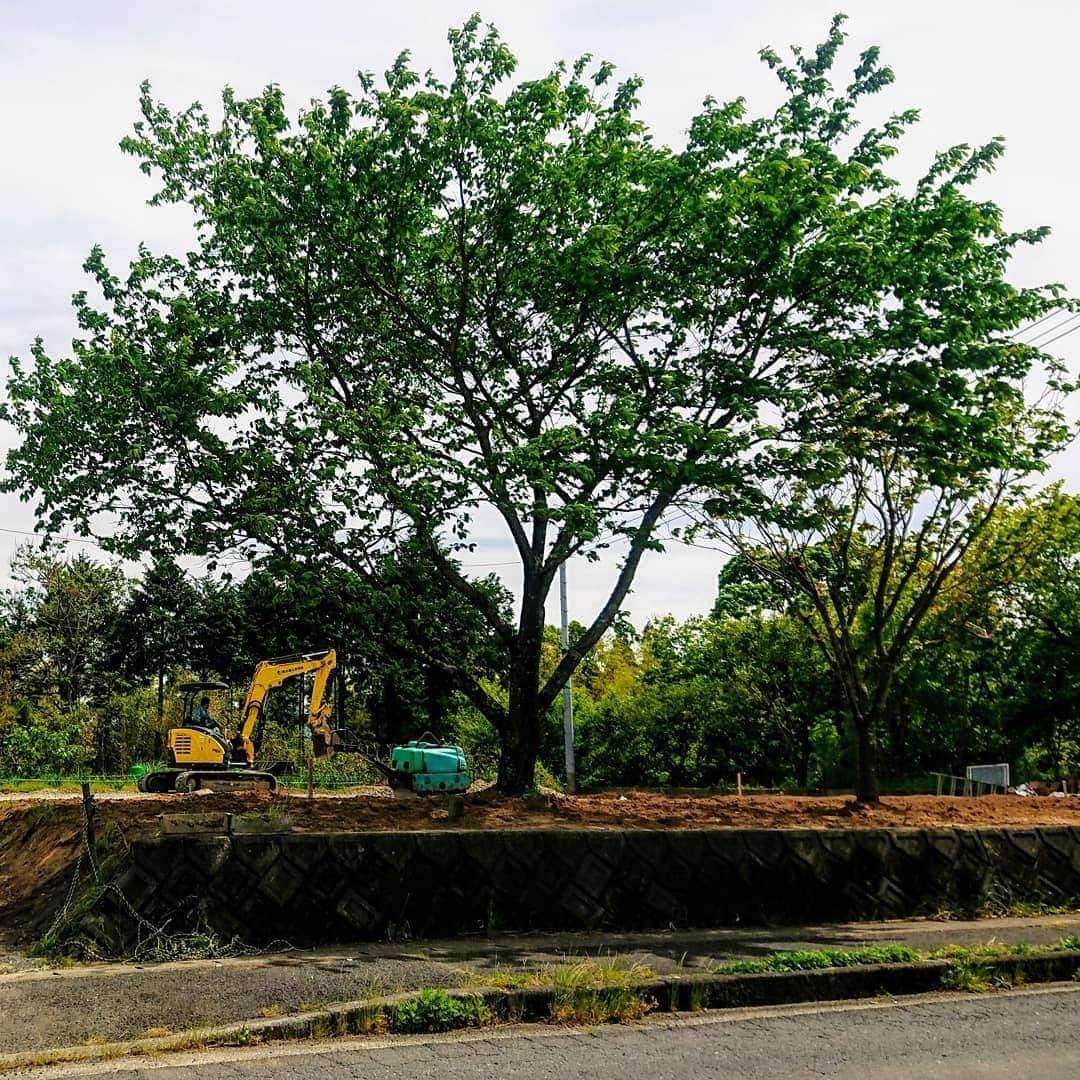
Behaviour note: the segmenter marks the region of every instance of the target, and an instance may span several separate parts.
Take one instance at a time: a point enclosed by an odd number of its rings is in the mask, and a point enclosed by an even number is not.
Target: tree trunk
[[[809,724],[803,723],[799,732],[799,749],[796,764],[796,783],[799,790],[805,793],[808,789],[808,782],[809,764],[813,750]]]
[[[531,715],[511,707],[501,741],[497,786],[503,792],[510,795],[520,795],[534,786],[536,765],[539,743],[539,716],[535,713]]]
[[[540,678],[544,614],[543,596],[536,584],[527,582],[522,603],[522,612],[518,638],[511,657],[508,710],[504,728],[501,732],[501,746],[497,784],[502,793],[518,796],[534,786],[541,723]]]
[[[856,800],[860,803],[877,803],[880,798],[878,774],[878,750],[874,719],[868,716],[855,717],[857,755],[856,782]]]

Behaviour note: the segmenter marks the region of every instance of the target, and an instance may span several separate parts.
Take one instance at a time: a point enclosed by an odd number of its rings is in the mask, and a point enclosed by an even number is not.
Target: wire
[[[1080,330],[1080,325],[1076,325],[1069,329],[1046,341],[1042,342],[1039,346],[1039,348],[1043,348],[1079,330]],[[1073,318],[1080,318],[1080,314],[1079,314]]]
[[[1036,327],[1049,320],[1063,313],[1066,309],[1060,308],[1056,308],[1016,333],[1020,336],[1028,333]]]
[[[32,531],[22,530],[0,527],[0,533],[2,533],[47,539],[60,540],[64,542],[89,544],[96,547],[100,547],[96,540],[87,538],[64,536],[56,536],[38,531]]]
[[[1031,339],[1024,343],[1030,345],[1038,345],[1039,342],[1044,340],[1047,336],[1052,335],[1064,327],[1080,319],[1080,313],[1074,313],[1073,315],[1052,324],[1037,334]]]

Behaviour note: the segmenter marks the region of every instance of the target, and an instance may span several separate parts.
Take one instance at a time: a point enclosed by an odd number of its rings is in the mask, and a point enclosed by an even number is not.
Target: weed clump
[[[596,1024],[612,1022],[628,1023],[638,1020],[656,1007],[656,1002],[635,987],[656,975],[651,969],[642,964],[629,964],[616,958],[597,958],[556,966],[545,971],[553,991],[551,1015],[552,1022],[564,1024]]]
[[[394,1006],[390,1019],[390,1028],[397,1033],[420,1033],[441,1032],[467,1027],[485,1026],[493,1021],[492,1014],[481,998],[472,996],[454,996],[441,989],[425,989],[415,997],[398,1003]]]
[[[828,948],[774,953],[760,959],[734,961],[711,968],[712,974],[752,974],[770,972],[784,972],[881,964],[911,962],[921,958],[917,950],[901,945],[883,945],[850,950]]]

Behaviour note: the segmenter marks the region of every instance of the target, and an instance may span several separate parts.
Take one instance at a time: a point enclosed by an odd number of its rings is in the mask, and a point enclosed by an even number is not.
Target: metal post
[[[571,682],[569,678],[563,689],[565,764],[567,791],[572,794],[576,793],[576,774],[574,748],[573,713]],[[569,647],[567,601],[566,567],[564,561],[559,568],[561,619],[561,642],[564,653]]]
[[[86,852],[96,881],[98,880],[98,869],[95,854],[95,828],[94,824],[95,806],[90,783],[85,781],[81,784],[83,817],[83,838]]]

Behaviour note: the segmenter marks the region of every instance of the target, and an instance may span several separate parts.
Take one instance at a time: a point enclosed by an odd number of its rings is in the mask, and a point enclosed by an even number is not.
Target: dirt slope
[[[465,817],[458,827],[473,829],[508,828],[864,828],[1080,825],[1080,798],[904,796],[885,797],[877,808],[853,811],[850,796],[673,796],[635,790],[574,797],[553,793],[521,799],[508,799],[490,789],[466,796]],[[161,813],[218,812],[282,812],[292,817],[294,830],[309,831],[427,829],[448,827],[444,798],[391,797],[388,788],[367,788],[334,795],[318,794],[312,801],[297,793],[206,793],[160,796],[131,793],[103,793],[95,796],[97,831],[117,825],[128,839],[155,830]],[[81,824],[80,798],[77,793],[40,792],[31,797],[0,795],[0,861],[5,851],[36,843],[43,837],[75,839]]]
[[[525,799],[507,799],[490,790],[467,796],[464,821],[451,827],[443,799],[393,798],[384,787],[308,800],[304,795],[247,793],[169,796],[111,793],[96,796],[96,833],[122,843],[157,833],[159,815],[194,812],[278,812],[290,815],[294,830],[306,832],[459,828],[479,829],[836,828],[974,827],[1056,825],[1080,826],[1080,798],[1027,798],[1012,796],[973,798],[919,796],[886,798],[873,810],[852,811],[850,797],[743,796],[679,797],[633,791],[574,797],[552,794]],[[0,943],[20,940],[47,923],[65,899],[80,849],[81,807],[77,793],[35,793],[34,797],[0,796]]]

